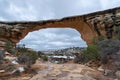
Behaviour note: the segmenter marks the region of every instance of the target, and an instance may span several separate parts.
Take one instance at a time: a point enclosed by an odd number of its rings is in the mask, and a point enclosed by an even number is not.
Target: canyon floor
[[[58,64],[48,62],[42,63],[44,62],[37,61],[36,64],[35,64],[31,67],[37,70],[37,74],[33,75],[22,75],[17,77],[11,78],[8,79],[11,80],[115,80],[115,79],[105,76],[104,76],[103,72],[98,71],[100,70],[94,69],[93,69],[84,65],[72,63]]]

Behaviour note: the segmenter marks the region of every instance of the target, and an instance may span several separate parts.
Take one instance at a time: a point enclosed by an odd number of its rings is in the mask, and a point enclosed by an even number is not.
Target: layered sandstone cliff
[[[28,22],[0,22],[0,46],[4,46],[4,42],[6,41],[10,41],[14,43],[15,44],[25,37],[29,32],[30,32],[44,28],[73,28],[80,32],[81,33],[81,37],[88,43],[86,44],[90,44],[92,42],[93,38],[97,37],[102,35],[103,36],[107,39],[108,38],[112,38],[114,34],[113,27],[116,26],[120,25],[120,7],[116,8],[103,11],[96,12],[88,14],[77,16],[67,17],[60,19],[52,20],[36,21],[32,22],[34,21]]]

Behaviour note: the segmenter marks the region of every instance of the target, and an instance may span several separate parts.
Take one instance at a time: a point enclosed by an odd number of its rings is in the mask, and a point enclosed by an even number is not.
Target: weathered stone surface
[[[92,41],[92,39],[101,35],[102,35],[106,38],[112,38],[113,36],[113,26],[115,25],[119,25],[120,23],[120,7],[112,9],[107,10],[103,11],[101,11],[89,14],[77,16],[70,17],[66,17],[61,19],[55,20],[38,21],[32,22],[0,22],[0,41],[4,41],[8,40],[13,42],[15,44],[25,37],[29,32],[30,32],[44,28],[64,28],[68,27],[69,28],[73,28],[80,32],[81,33],[81,37],[88,43],[86,44],[90,44]]]
[[[115,73],[117,78],[118,78],[118,80],[120,79],[120,71],[118,71]]]

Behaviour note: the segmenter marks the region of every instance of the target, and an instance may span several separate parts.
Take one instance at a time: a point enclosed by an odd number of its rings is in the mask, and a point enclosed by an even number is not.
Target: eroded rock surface
[[[35,79],[42,80],[40,79],[45,80],[109,80],[107,77],[103,76],[104,75],[100,72],[89,67],[83,65],[77,64],[71,64],[73,63],[65,64],[54,64],[50,63],[48,64],[49,66],[47,67],[51,67],[50,71],[49,69],[44,69],[46,70],[39,71],[39,73],[32,77],[30,80],[37,80]]]
[[[101,11],[84,15],[69,17],[61,18],[63,19],[50,20],[30,22],[0,22],[0,46],[2,47],[4,46],[4,42],[8,40],[9,41],[13,42],[15,44],[25,37],[29,32],[30,32],[44,28],[64,28],[68,27],[69,28],[73,28],[80,32],[81,33],[81,37],[88,43],[86,44],[90,44],[92,42],[93,38],[103,35],[106,38],[111,38],[115,35],[113,29],[114,26],[116,26],[120,25],[120,7],[116,8],[103,11]]]

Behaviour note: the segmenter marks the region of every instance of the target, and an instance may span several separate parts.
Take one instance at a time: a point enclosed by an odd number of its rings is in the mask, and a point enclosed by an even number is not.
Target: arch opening
[[[27,48],[31,48],[38,51],[41,50],[55,50],[67,48],[74,47],[87,47],[87,45],[85,41],[81,38],[81,34],[75,29],[71,28],[45,28],[47,29],[43,28],[45,29],[40,29],[37,31],[30,32],[26,35],[24,39],[20,40],[19,44],[18,42],[17,45],[24,44],[25,44]]]

